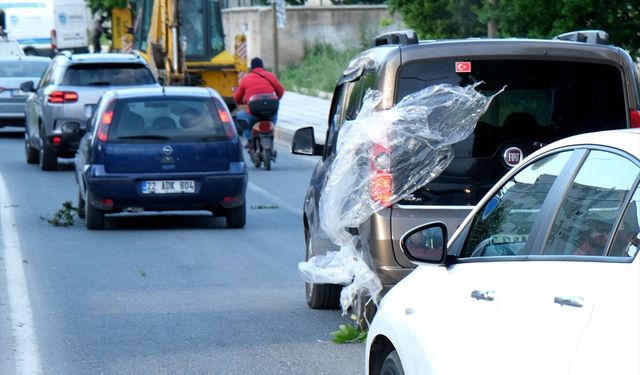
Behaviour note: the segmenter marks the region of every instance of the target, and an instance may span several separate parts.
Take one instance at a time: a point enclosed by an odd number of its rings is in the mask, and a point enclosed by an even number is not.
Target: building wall
[[[392,16],[385,5],[381,6],[320,6],[287,7],[285,28],[277,29],[279,58],[278,64],[281,71],[286,65],[299,63],[303,59],[305,46],[311,46],[319,42],[329,43],[339,50],[351,47],[362,47],[363,40],[369,46],[373,37],[381,33],[405,28],[398,15]],[[247,60],[257,56],[263,59],[266,67],[274,69],[274,44],[273,13],[270,7],[237,7],[223,10],[223,22],[227,49],[234,54],[234,39],[236,35],[245,34],[247,41]]]

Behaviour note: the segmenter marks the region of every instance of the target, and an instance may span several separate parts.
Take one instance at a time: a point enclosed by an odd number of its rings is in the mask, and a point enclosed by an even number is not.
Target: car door
[[[532,162],[493,191],[492,196],[486,199],[464,230],[452,241],[451,252],[459,253],[459,260],[449,266],[445,272],[436,272],[430,267],[421,267],[408,277],[425,277],[423,293],[408,305],[414,312],[414,334],[420,335],[420,340],[413,340],[425,346],[416,351],[415,365],[417,373],[450,374],[495,374],[505,351],[511,343],[506,342],[500,326],[500,308],[507,295],[508,286],[513,278],[518,277],[515,268],[526,262],[526,244],[537,236],[538,229],[533,225],[542,213],[542,207],[557,178],[570,162],[572,151],[563,151]],[[429,335],[421,334],[429,331]]]
[[[504,343],[500,356],[496,363],[496,374],[567,374],[575,348],[592,315],[594,305],[601,295],[629,266],[629,257],[609,257],[611,246],[626,203],[630,198],[640,172],[640,167],[623,155],[607,150],[582,150],[574,152],[582,160],[577,171],[566,171],[569,183],[560,185],[545,202],[544,213],[535,224],[540,228],[537,238],[529,242],[529,258],[522,262],[515,262],[502,272],[503,283],[500,287],[499,314],[501,336]]]

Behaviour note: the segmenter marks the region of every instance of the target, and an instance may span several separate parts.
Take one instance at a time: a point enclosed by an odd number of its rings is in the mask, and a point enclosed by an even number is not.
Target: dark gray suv
[[[482,82],[476,89],[486,95],[494,94],[506,86],[505,91],[495,97],[469,137],[453,145],[456,157],[439,177],[400,201],[377,212],[358,228],[348,228],[351,233],[360,235],[370,253],[370,266],[379,277],[386,291],[414,269],[399,246],[400,237],[410,229],[426,222],[439,221],[446,223],[449,233],[453,233],[460,223],[496,181],[523,158],[537,149],[555,140],[576,134],[601,130],[640,127],[640,83],[634,62],[627,52],[607,43],[608,35],[601,31],[586,31],[567,33],[550,40],[508,39],[475,39],[432,41],[419,41],[412,30],[381,35],[375,39],[374,46],[354,58],[338,82],[334,92],[324,144],[315,143],[312,127],[300,129],[294,136],[292,153],[323,156],[312,176],[304,204],[304,226],[306,242],[306,259],[338,249],[319,228],[318,204],[327,172],[334,157],[341,128],[345,121],[354,120],[361,109],[364,96],[368,89],[380,90],[383,96],[378,109],[389,109],[407,95],[433,85],[442,84],[465,86]],[[340,285],[306,283],[307,304],[313,308],[336,308],[339,304]]]
[[[74,157],[80,140],[85,131],[88,119],[90,118],[98,100],[106,90],[116,87],[147,85],[158,86],[157,81],[143,58],[138,55],[130,54],[74,54],[66,51],[56,55],[35,88],[32,81],[25,82],[20,86],[23,91],[32,93],[26,101],[26,113],[25,150],[27,163],[32,164],[39,163],[42,170],[57,170],[57,157]]]

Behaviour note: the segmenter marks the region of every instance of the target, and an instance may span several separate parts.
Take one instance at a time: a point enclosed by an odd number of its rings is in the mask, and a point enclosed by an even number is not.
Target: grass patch
[[[298,65],[288,65],[285,70],[281,72],[279,78],[286,90],[302,90],[306,94],[315,95],[318,91],[333,93],[336,82],[351,59],[363,49],[353,48],[343,51],[337,51],[330,44],[324,43],[319,43],[312,47],[306,48],[303,61]]]

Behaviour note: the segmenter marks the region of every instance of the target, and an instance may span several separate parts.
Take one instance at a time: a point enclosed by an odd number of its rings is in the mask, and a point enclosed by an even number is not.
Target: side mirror
[[[294,134],[293,139],[291,146],[291,151],[293,154],[308,155],[322,155],[324,152],[324,145],[322,145],[315,143],[314,131],[314,127],[306,127],[297,130]]]
[[[20,89],[24,92],[35,92],[34,83],[31,81],[26,81],[20,84]]]
[[[440,264],[444,261],[447,251],[447,243],[446,245],[447,233],[446,224],[439,221],[419,226],[409,231],[402,236],[400,243],[402,249],[409,259],[413,261]]]

